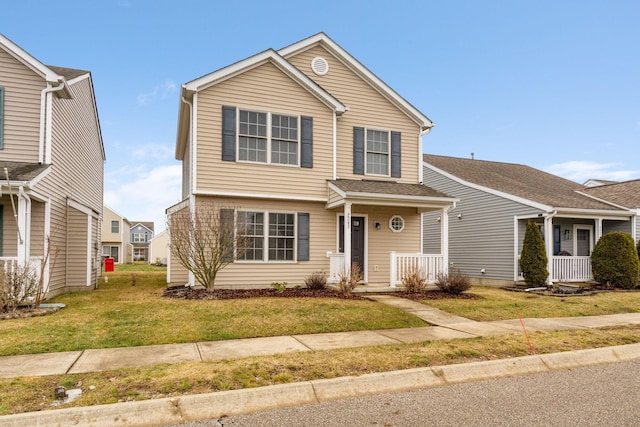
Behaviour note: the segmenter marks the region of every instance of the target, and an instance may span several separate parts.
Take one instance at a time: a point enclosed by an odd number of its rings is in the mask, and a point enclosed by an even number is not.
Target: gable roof
[[[56,92],[56,95],[65,98],[71,98],[72,96],[71,90],[69,86],[66,82],[66,78],[50,67],[46,66],[34,57],[7,38],[4,35],[0,34],[0,47],[2,48],[23,64],[34,72],[42,77],[46,82],[55,86],[63,85],[62,90]]]
[[[546,210],[557,209],[569,210],[574,209],[582,209],[616,211],[620,209],[608,203],[591,198],[579,193],[584,187],[577,183],[525,165],[442,156],[424,154],[423,158],[426,167],[441,173],[463,184],[485,190],[489,190],[502,196],[517,199],[521,202]]]
[[[627,181],[584,188],[580,191],[588,196],[603,200],[631,209],[640,209],[640,179]]]
[[[49,66],[47,67],[61,76],[62,76],[67,80],[71,80],[78,77],[82,75],[88,74],[91,72],[84,70],[80,70],[62,67],[54,66]]]
[[[140,225],[148,229],[148,230],[153,232],[154,230],[154,222],[134,221],[129,222],[132,224],[130,228],[130,230],[135,228]]]
[[[436,124],[396,92],[389,86],[324,33],[321,32],[277,51],[285,58],[290,57],[319,45],[330,52],[357,75],[379,93],[416,122],[420,126],[422,131],[428,131]]]

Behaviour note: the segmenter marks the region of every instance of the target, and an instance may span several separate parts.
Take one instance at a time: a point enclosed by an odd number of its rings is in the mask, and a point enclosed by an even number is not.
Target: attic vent
[[[311,68],[313,72],[317,75],[323,76],[324,75],[329,71],[329,66],[326,60],[322,57],[316,57],[312,59],[311,64]]]

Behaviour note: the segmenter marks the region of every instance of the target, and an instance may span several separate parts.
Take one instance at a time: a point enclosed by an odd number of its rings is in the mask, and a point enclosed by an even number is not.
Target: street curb
[[[411,390],[467,382],[522,375],[625,361],[640,360],[640,343],[618,346],[521,357],[497,360],[368,374],[356,377],[345,377],[255,388],[184,396],[136,402],[129,402],[87,407],[82,407],[0,416],[0,427],[22,427],[26,425],[67,426],[149,426],[223,417],[290,406],[296,406],[352,397]]]

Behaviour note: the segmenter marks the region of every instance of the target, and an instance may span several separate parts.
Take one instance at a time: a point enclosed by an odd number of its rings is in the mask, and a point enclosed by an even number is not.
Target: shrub
[[[549,273],[547,268],[548,260],[546,253],[543,239],[537,224],[531,221],[527,226],[525,233],[519,265],[524,277],[525,282],[530,286],[540,286],[545,285]]]
[[[273,288],[275,292],[279,294],[284,292],[285,291],[287,286],[287,282],[281,282],[283,283],[277,282],[273,282],[269,285]]]
[[[639,239],[636,246],[636,250],[638,254],[639,259],[640,261],[640,241]]]
[[[599,239],[594,248],[591,258],[592,270],[594,278],[599,283],[621,288],[629,289],[634,287],[638,284],[639,264],[639,260],[636,248],[632,238],[628,233],[620,232],[613,232],[604,235]]]
[[[339,275],[339,280],[338,285],[340,293],[345,294],[349,294],[356,288],[358,284],[363,278],[363,274],[359,265],[353,262],[351,266],[350,272],[344,272]]]
[[[411,293],[419,293],[425,290],[427,285],[425,276],[422,270],[417,268],[414,268],[405,274],[401,279],[401,280],[406,292]]]
[[[443,291],[452,294],[460,294],[466,291],[472,286],[468,275],[464,274],[459,270],[455,270],[451,270],[448,274],[439,273],[436,278],[436,286]]]
[[[316,290],[322,290],[326,288],[327,280],[325,273],[321,271],[315,271],[304,279],[305,286],[309,289]]]

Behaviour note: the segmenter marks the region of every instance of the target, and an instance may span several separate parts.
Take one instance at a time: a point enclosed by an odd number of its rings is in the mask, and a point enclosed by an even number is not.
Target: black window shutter
[[[353,173],[359,175],[364,175],[365,171],[364,165],[365,155],[365,147],[364,128],[360,127],[353,127]]]
[[[309,261],[310,256],[309,253],[309,213],[298,213],[298,242],[297,261]]]
[[[236,107],[222,106],[222,161],[235,161],[236,151]]]
[[[234,244],[235,240],[234,225],[234,209],[222,209],[220,209],[220,235],[221,237],[220,242],[223,247],[219,248],[223,251],[222,256],[222,262],[232,262],[234,258]]]
[[[301,118],[301,167],[308,168],[313,168],[313,117],[303,116]]]
[[[391,131],[391,177],[401,177],[401,133]]]

